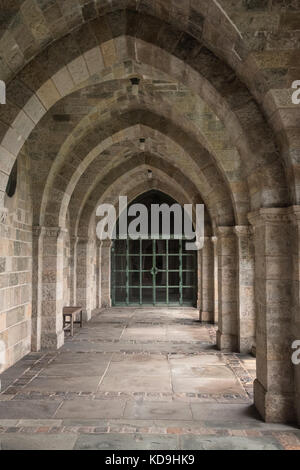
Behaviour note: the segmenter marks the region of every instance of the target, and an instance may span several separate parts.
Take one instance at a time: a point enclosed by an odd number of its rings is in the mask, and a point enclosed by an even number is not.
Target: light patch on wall
[[[6,360],[6,351],[5,344],[1,339],[0,341],[0,375],[3,371],[5,366]],[[1,379],[0,381],[0,393],[1,391]]]
[[[292,101],[294,105],[299,105],[300,103],[300,80],[296,80],[298,81],[294,81],[292,85],[292,88],[296,90],[296,91],[293,92],[292,97]]]
[[[6,104],[6,85],[1,79],[0,82],[0,104]]]
[[[292,346],[293,351],[294,349],[297,350],[293,353],[292,357],[292,361],[294,365],[300,365],[300,341],[298,340],[299,341],[295,340]]]

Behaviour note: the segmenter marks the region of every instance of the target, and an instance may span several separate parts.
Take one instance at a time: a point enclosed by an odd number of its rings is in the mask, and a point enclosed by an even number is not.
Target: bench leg
[[[83,328],[83,313],[81,310],[80,315],[80,327]]]
[[[72,338],[74,335],[74,321],[73,316],[71,316],[70,331]]]

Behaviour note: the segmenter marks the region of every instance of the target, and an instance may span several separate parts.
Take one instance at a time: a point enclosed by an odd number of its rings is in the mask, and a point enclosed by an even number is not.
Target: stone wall
[[[28,173],[28,161],[25,155],[20,155],[18,161],[18,179],[17,188],[13,197],[5,197],[5,209],[0,219],[0,340],[4,346],[4,363],[2,371],[14,364],[31,350],[31,294],[32,288],[31,284],[32,276],[32,237],[31,202],[29,194]]]

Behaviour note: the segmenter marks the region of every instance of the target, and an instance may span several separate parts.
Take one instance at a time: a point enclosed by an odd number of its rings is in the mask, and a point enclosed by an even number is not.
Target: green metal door
[[[185,251],[185,240],[167,240],[159,239],[155,240],[115,240],[112,247],[112,306],[146,305],[195,306],[197,293],[197,253],[192,251]]]

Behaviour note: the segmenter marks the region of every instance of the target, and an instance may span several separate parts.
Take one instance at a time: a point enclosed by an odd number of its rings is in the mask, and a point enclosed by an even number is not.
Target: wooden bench
[[[74,326],[75,324],[79,324],[82,329],[83,325],[83,311],[81,307],[77,307],[73,306],[75,307],[64,307],[63,310],[63,329],[66,331],[70,331],[70,334],[73,338],[74,334]],[[79,321],[75,320],[79,314]]]

